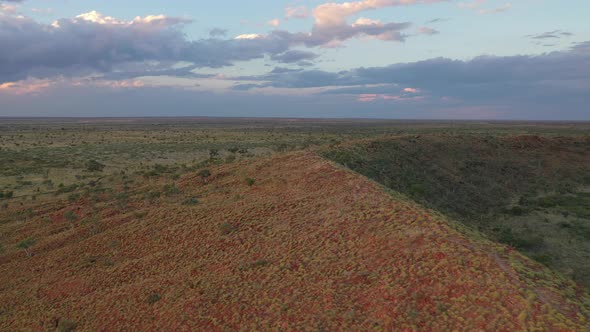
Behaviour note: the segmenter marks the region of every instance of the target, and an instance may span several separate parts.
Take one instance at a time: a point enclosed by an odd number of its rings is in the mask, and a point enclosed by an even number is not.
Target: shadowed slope
[[[291,329],[306,330],[365,329],[486,330],[581,330],[587,326],[582,296],[573,284],[562,280],[508,248],[475,237],[471,239],[450,227],[442,218],[400,197],[392,196],[375,183],[310,153],[297,153],[246,163],[230,164],[211,169],[212,176],[206,180],[195,175],[182,178],[178,183],[179,193],[149,201],[142,198],[165,183],[152,182],[131,190],[125,206],[112,199],[92,204],[88,198],[79,201],[73,210],[86,222],[69,224],[64,218],[65,209],[57,202],[39,212],[52,219],[44,221],[39,217],[23,224],[13,221],[0,226],[8,249],[0,257],[0,330],[45,329],[74,323],[83,330],[182,330]],[[13,247],[28,236],[37,239],[32,259]],[[199,205],[188,205],[180,203],[191,197],[198,197]],[[247,184],[246,178],[256,179],[253,185]]]

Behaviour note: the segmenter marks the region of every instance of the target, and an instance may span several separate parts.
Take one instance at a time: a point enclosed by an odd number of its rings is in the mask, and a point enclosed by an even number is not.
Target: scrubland
[[[589,328],[588,265],[588,168],[589,125],[580,123],[510,123],[223,119],[146,119],[62,120],[3,120],[0,130],[0,330],[250,330],[584,330]]]

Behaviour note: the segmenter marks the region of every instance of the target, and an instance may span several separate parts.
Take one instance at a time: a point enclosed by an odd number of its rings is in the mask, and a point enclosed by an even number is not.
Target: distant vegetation
[[[346,144],[323,151],[324,156],[365,175],[430,207],[453,217],[501,242],[511,245],[543,263],[570,276],[590,287],[590,165],[590,136],[565,137],[526,135],[509,136],[491,135],[413,135],[388,139],[382,139]]]

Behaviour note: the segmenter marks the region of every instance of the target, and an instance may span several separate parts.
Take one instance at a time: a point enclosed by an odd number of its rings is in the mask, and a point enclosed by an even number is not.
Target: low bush
[[[32,255],[32,251],[29,249],[36,244],[36,240],[32,238],[27,238],[19,243],[17,246],[17,248],[22,249],[24,250],[28,257],[31,257]]]
[[[164,186],[163,191],[165,195],[169,197],[172,196],[178,195],[181,191],[176,185],[172,184],[168,184]]]
[[[66,211],[64,215],[64,217],[67,221],[72,222],[74,222],[78,220],[78,216],[72,211]]]
[[[73,321],[62,319],[58,321],[57,330],[59,332],[71,332],[75,331],[77,327],[77,323]]]
[[[86,169],[91,172],[102,172],[105,167],[106,166],[102,164],[95,160],[90,160],[86,162]]]
[[[161,295],[156,293],[153,293],[148,296],[147,301],[150,305],[155,304],[157,302],[161,300]]]
[[[236,228],[231,224],[226,222],[227,223],[224,223],[219,226],[221,234],[224,235],[228,235],[234,232],[235,232]]]
[[[204,170],[199,171],[197,175],[204,179],[205,179],[211,176],[211,172],[207,169],[202,169]]]
[[[186,205],[195,205],[199,204],[199,201],[196,197],[192,197],[187,199],[181,204]]]
[[[498,241],[509,245],[515,248],[525,250],[532,250],[540,248],[544,245],[544,240],[542,236],[537,235],[529,233],[525,234],[519,234],[515,233],[509,228],[503,228],[498,236]]]

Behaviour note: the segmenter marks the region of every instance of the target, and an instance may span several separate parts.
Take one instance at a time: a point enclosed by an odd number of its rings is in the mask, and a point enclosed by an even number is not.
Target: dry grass
[[[124,207],[114,198],[92,203],[87,197],[71,204],[56,199],[17,209],[33,208],[37,215],[25,223],[17,219],[0,225],[0,232],[5,251],[0,254],[0,330],[48,330],[65,325],[84,330],[414,330],[487,330],[494,331],[541,330],[583,330],[589,328],[584,292],[509,248],[455,230],[441,217],[405,199],[388,194],[381,186],[310,153],[295,153],[210,168],[212,175],[205,180],[195,173],[178,180],[179,195],[144,200],[144,193],[162,189],[165,180],[156,180],[131,188]],[[15,245],[27,238],[35,239],[31,259]],[[73,226],[63,218],[66,211],[74,211],[81,221]],[[0,212],[0,220],[12,220],[15,210]],[[198,204],[187,206],[181,202],[196,196]],[[255,185],[248,186],[246,178],[256,178]]]

